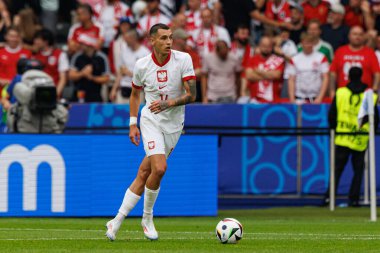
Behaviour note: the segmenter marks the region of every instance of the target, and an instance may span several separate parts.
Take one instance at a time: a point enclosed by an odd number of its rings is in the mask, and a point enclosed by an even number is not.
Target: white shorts
[[[153,122],[148,119],[141,117],[140,120],[140,127],[144,148],[147,157],[158,154],[165,154],[167,159],[171,153],[174,149],[181,135],[182,131],[177,132],[170,134],[165,133]]]

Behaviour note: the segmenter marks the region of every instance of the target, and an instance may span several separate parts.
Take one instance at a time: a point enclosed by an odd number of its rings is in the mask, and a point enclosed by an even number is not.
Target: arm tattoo
[[[166,110],[169,106],[168,101],[164,100],[163,100],[159,102],[160,107],[161,111],[162,111]]]
[[[188,80],[190,81],[186,81],[184,85],[185,85],[186,92],[187,93],[182,96],[174,100],[174,105],[177,106],[183,105],[194,102],[196,98],[196,81],[194,80]]]

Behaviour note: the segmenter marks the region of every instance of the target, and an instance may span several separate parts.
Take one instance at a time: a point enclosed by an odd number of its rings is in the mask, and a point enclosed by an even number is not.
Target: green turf
[[[332,213],[325,208],[307,208],[283,208],[237,211],[223,211],[219,213],[219,217],[156,218],[155,223],[160,235],[160,240],[153,242],[144,239],[143,234],[139,225],[140,219],[132,218],[126,220],[115,242],[108,242],[104,235],[104,225],[108,219],[104,218],[78,218],[74,219],[60,218],[0,218],[0,252],[89,252],[93,253],[104,252],[139,252],[143,253],[158,252],[190,252],[194,253],[209,252],[284,252],[288,253],[307,252],[380,252],[380,223],[369,222],[369,208],[344,208]],[[214,229],[218,221],[225,217],[232,217],[237,219],[244,225],[244,237],[237,245],[225,245],[218,242],[214,233]]]

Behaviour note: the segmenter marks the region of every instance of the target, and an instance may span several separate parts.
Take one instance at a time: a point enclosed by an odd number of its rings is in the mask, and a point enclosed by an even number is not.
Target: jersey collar
[[[168,55],[165,61],[164,61],[161,65],[158,61],[154,53],[153,51],[152,53],[152,58],[154,62],[157,66],[162,67],[168,63],[171,57],[171,50],[170,50]]]

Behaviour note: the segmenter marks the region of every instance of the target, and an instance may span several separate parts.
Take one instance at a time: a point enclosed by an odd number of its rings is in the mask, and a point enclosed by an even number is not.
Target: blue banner
[[[329,137],[320,135],[298,137],[294,136],[285,135],[281,136],[225,136],[220,138],[217,161],[218,167],[218,194],[322,194],[326,191],[329,179],[330,154],[329,147]],[[327,116],[329,105],[305,105],[299,106],[291,104],[284,104],[274,105],[270,104],[254,105],[250,104],[246,105],[229,104],[225,105],[207,105],[196,104],[186,106],[185,127],[256,127],[261,128],[260,133],[269,132],[268,127],[276,127],[293,128],[297,127],[324,128],[328,127]],[[100,104],[88,104],[84,105],[73,105],[70,111],[69,127],[81,127],[88,130],[68,131],[69,132],[91,133],[94,128],[124,127],[127,131],[129,124],[129,105]],[[352,179],[352,168],[349,162],[343,176],[337,193],[347,194]],[[187,135],[187,138],[204,138],[199,136]],[[115,132],[108,130],[102,130],[96,132],[106,133]],[[380,149],[376,148],[376,157],[380,157]],[[378,136],[375,140],[378,148],[380,144]],[[211,128],[210,132],[216,132],[221,130]],[[300,142],[301,150],[299,154],[297,149]],[[380,167],[380,162],[377,158],[377,167]],[[259,130],[250,130],[250,133],[254,133]],[[299,165],[301,174],[297,172]],[[380,173],[377,173],[379,183]],[[296,161],[298,155],[300,160]]]
[[[127,135],[3,135],[0,142],[0,216],[111,216],[116,214],[124,196],[125,191],[135,177],[139,164],[145,155],[142,145],[138,147],[132,146]],[[169,160],[167,172],[162,182],[161,189],[154,211],[155,215],[166,216],[209,216],[217,214],[217,136],[182,136],[177,146]],[[143,198],[130,215],[134,216],[142,214]]]

